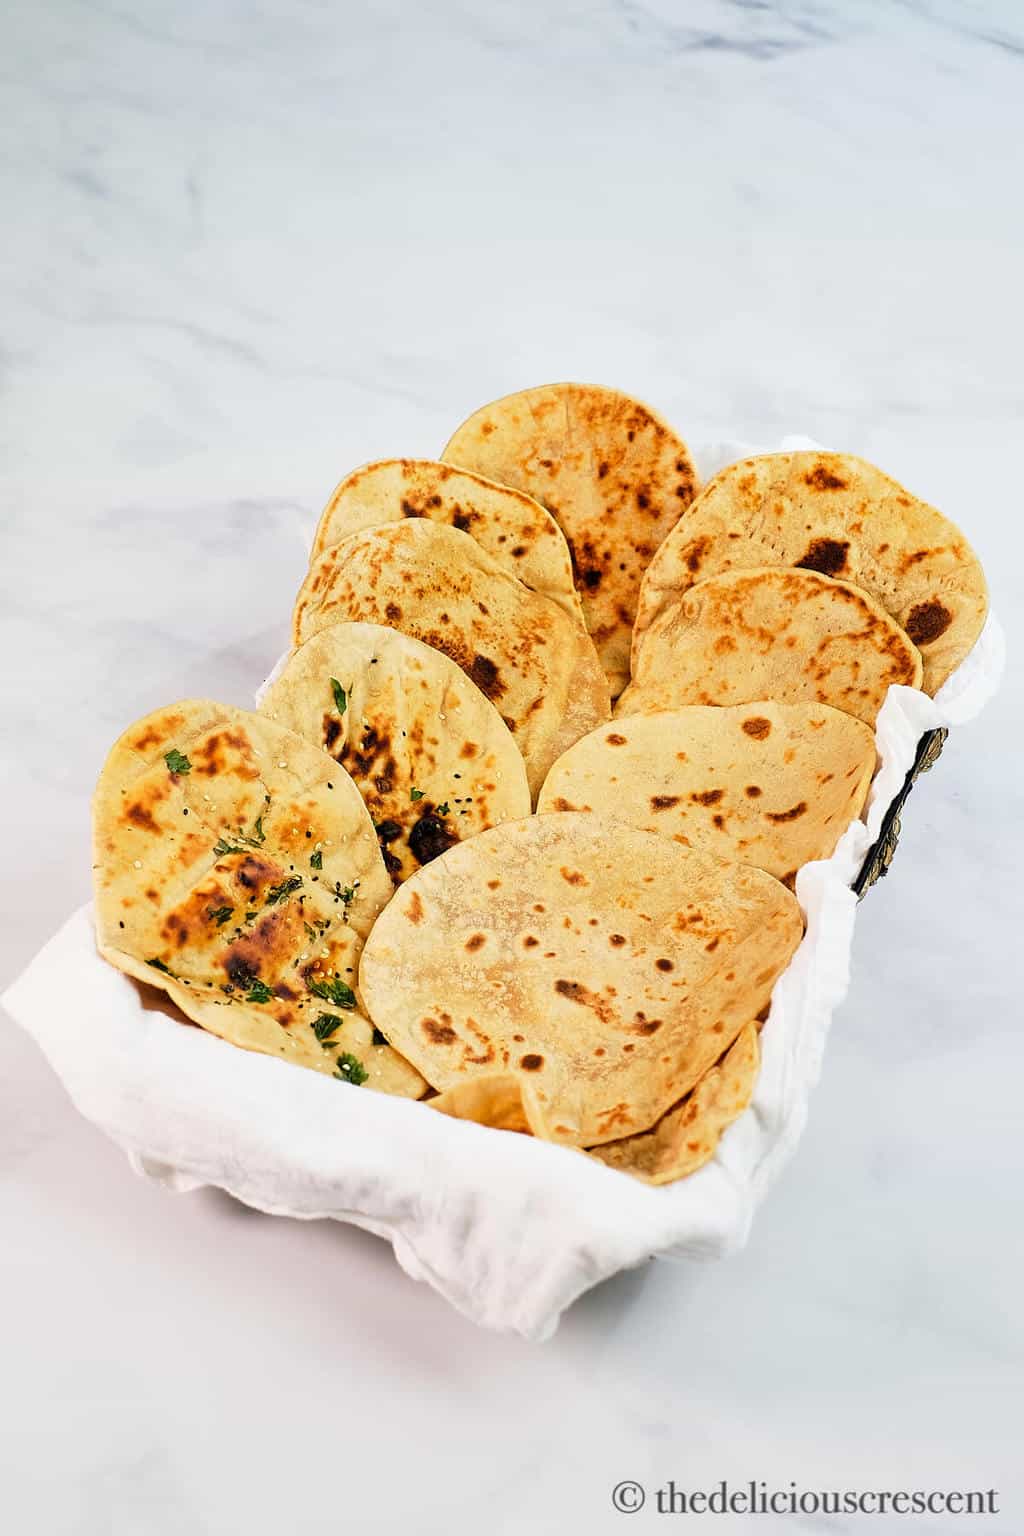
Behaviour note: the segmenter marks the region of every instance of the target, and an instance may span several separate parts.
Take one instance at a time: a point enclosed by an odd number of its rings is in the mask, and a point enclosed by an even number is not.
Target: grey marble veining
[[[400,1273],[385,1246],[357,1232],[259,1218],[211,1192],[177,1200],[131,1177],[119,1153],[77,1118],[34,1047],[0,1028],[0,1516],[24,1536],[210,1533],[621,1531],[611,1484],[766,1479],[787,1487],[1001,1487],[1004,1513],[978,1529],[1021,1531],[1020,930],[1020,486],[1023,10],[1009,0],[593,0],[335,4],[50,0],[0,17],[0,567],[6,880],[0,981],[9,980],[89,887],[88,796],[107,744],[137,714],[172,697],[207,692],[242,704],[281,650],[313,520],[340,474],[375,455],[435,453],[467,410],[506,390],[562,376],[613,382],[651,399],[688,434],[768,441],[795,430],[873,458],[962,522],[984,559],[1012,648],[1006,691],[914,790],[895,867],[862,908],[850,998],[839,1014],[805,1140],[736,1259],[714,1267],[648,1267],[585,1297],[545,1348],[477,1333]],[[719,1532],[889,1531],[891,1520],[704,1521]],[[942,1517],[914,1527],[943,1535],[969,1527]],[[661,1528],[646,1510],[629,1530]]]

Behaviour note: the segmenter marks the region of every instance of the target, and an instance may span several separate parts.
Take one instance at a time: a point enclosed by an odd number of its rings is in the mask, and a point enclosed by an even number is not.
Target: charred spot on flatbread
[[[953,616],[949,609],[939,600],[933,599],[914,606],[908,615],[905,626],[906,631],[915,644],[922,646],[934,641],[947,631],[953,620]]]
[[[424,865],[435,859],[456,843],[458,839],[442,820],[432,814],[427,814],[420,817],[409,832],[409,846],[420,865]]]
[[[829,576],[836,576],[842,573],[847,566],[850,541],[824,537],[813,539],[803,557],[795,563],[798,568],[813,570]]]

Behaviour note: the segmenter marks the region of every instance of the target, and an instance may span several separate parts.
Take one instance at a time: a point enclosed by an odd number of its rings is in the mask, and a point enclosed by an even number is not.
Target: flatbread
[[[723,1132],[751,1103],[760,1062],[759,1036],[755,1023],[747,1024],[719,1063],[702,1078],[688,1096],[666,1114],[648,1131],[594,1148],[590,1154],[607,1165],[656,1186],[670,1183],[692,1174],[713,1157]]]
[[[317,748],[261,716],[205,700],[189,700],[149,714],[120,737],[102,770],[93,801],[95,906],[98,950],[124,972],[167,993],[187,1017],[232,1043],[351,1081],[362,1078],[384,1091],[419,1097],[427,1086],[415,1070],[375,1034],[358,1007],[357,964],[364,940],[392,890],[368,813],[350,777]],[[357,1057],[357,1070],[341,1058],[345,1052]]]
[[[633,682],[617,702],[617,716],[694,704],[726,705],[772,699],[783,702],[815,701],[832,705],[872,725],[891,684],[920,687],[922,671],[921,655],[906,635],[875,601],[859,588],[810,571],[771,567],[731,572],[697,583],[680,600],[663,609],[647,630],[636,655]]]
[[[367,530],[325,550],[312,567],[296,602],[293,624],[296,646],[328,626],[347,620],[383,623],[438,649],[454,660],[496,707],[515,738],[525,763],[532,794],[536,794],[551,763],[568,745],[609,716],[608,686],[586,629],[551,600],[526,588],[465,532],[425,520],[415,519]]]
[[[872,730],[850,715],[824,704],[763,702],[725,707],[689,706],[670,711],[630,715],[595,730],[575,744],[552,766],[538,800],[537,812],[600,811],[689,847],[703,848],[719,856],[758,866],[790,885],[804,862],[830,856],[846,827],[860,814],[877,762]]]
[[[552,512],[569,541],[583,610],[615,698],[628,681],[631,632],[641,578],[657,547],[693,500],[698,483],[688,448],[667,423],[641,402],[616,390],[590,385],[563,383],[520,391],[481,408],[459,427],[442,452],[442,458],[529,493]]]
[[[353,623],[326,628],[295,651],[260,703],[261,713],[319,746],[348,771],[363,798],[378,834],[385,863],[396,884],[456,842],[498,823],[530,814],[531,798],[521,753],[496,709],[453,661],[437,650],[384,625]]]
[[[530,1090],[522,1078],[508,1072],[461,1079],[443,1093],[426,1101],[429,1107],[452,1118],[467,1120],[487,1127],[532,1135],[530,1115],[525,1102]]]
[[[508,823],[448,851],[404,883],[372,930],[360,963],[361,993],[376,1027],[442,1092],[469,1078],[508,1072],[526,1078],[543,1122],[534,1132],[566,1145],[592,1146],[646,1129],[693,1087],[770,998],[772,985],[800,941],[803,923],[795,898],[777,880],[752,867],[730,864],[596,814],[551,814]]]
[[[903,628],[922,653],[924,690],[932,695],[968,653],[983,627],[988,605],[986,581],[979,560],[957,526],[868,462],[842,453],[796,452],[755,457],[729,466],[706,485],[684,520],[665,540],[646,572],[639,597],[633,652],[635,659],[653,620],[698,581],[736,568],[781,565],[811,569],[861,586]]]
[[[470,535],[524,584],[559,603],[573,618],[582,621],[582,611],[573,580],[571,557],[565,536],[548,511],[525,493],[445,463],[419,459],[388,459],[367,464],[340,481],[322,515],[313,542],[311,561],[315,561],[325,549],[364,529],[410,518],[425,518],[455,527]]]

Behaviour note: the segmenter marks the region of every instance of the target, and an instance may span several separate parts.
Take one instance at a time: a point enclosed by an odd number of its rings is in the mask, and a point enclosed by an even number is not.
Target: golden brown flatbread
[[[93,801],[95,910],[99,953],[124,972],[167,993],[187,1017],[232,1043],[335,1076],[417,1098],[427,1087],[419,1074],[378,1036],[360,1011],[356,965],[365,939],[392,890],[368,813],[349,775],[311,744],[261,716],[205,700],[190,700],[156,711],[129,728],[114,746],[101,773]]]
[[[509,1072],[528,1080],[538,1122],[533,1131],[565,1145],[592,1146],[646,1129],[685,1095],[769,1000],[773,984],[801,939],[802,919],[794,896],[763,871],[715,859],[597,814],[552,814],[504,824],[452,849],[406,881],[376,923],[359,963],[362,995],[375,1026],[441,1092],[465,1080]]]
[[[514,1074],[505,1072],[486,1076],[464,1078],[426,1102],[430,1108],[454,1118],[467,1120],[491,1128],[532,1135],[531,1118],[527,1108],[530,1086]]]
[[[654,552],[692,500],[698,484],[689,451],[677,434],[650,407],[619,391],[592,385],[565,383],[523,390],[483,407],[466,420],[446,445],[441,458],[531,494],[551,512],[568,538],[588,629],[595,641],[614,699],[628,680],[631,633],[641,577]]]
[[[590,1155],[613,1168],[656,1186],[680,1180],[696,1171],[713,1157],[724,1130],[741,1115],[751,1102],[760,1062],[759,1036],[756,1024],[746,1024],[720,1062],[704,1076],[684,1099],[665,1114],[650,1130],[591,1149]]]
[[[589,733],[559,758],[550,770],[538,800],[537,812],[600,811],[682,844],[756,866],[791,884],[803,863],[830,856],[844,830],[860,814],[877,763],[872,730],[850,715],[824,704],[760,702],[726,707],[691,706],[620,718]]]
[[[496,710],[459,667],[443,653],[384,625],[351,623],[323,629],[297,649],[263,698],[260,713],[320,746],[350,773],[371,815],[389,872],[397,883],[455,843],[500,822],[531,814],[531,799],[523,759],[507,726]]]
[[[706,485],[684,520],[666,539],[649,565],[640,591],[633,648],[635,660],[651,623],[699,581],[735,569],[780,565],[814,570],[862,587],[908,635],[923,656],[923,689],[932,695],[973,647],[987,615],[987,585],[979,560],[957,526],[868,462],[850,455],[814,451],[759,456],[730,465]]]
[[[919,687],[923,668],[919,652],[899,626],[861,589],[808,570],[773,567],[734,571],[702,581],[688,590],[681,600],[664,608],[646,631],[635,658],[633,682],[617,702],[617,716],[694,704],[727,705],[772,699],[785,703],[812,701],[830,704],[872,725],[891,684]]]
[[[365,529],[409,518],[423,518],[452,526],[470,535],[525,585],[559,603],[572,618],[582,621],[582,609],[574,586],[571,559],[565,536],[548,511],[525,493],[449,464],[423,459],[392,459],[372,462],[349,474],[336,488],[321,517],[313,543],[311,561],[316,561],[324,550]]]
[[[386,624],[447,654],[492,702],[512,732],[524,760],[532,794],[537,792],[552,761],[573,741],[610,715],[607,685],[591,640],[583,627],[548,598],[528,589],[464,532],[425,520],[415,519],[364,531],[326,550],[312,566],[293,613],[296,646],[324,628],[346,620]]]

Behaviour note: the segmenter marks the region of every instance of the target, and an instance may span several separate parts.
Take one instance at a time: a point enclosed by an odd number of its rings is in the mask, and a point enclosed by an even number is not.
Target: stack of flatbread
[[[348,1082],[423,1101],[435,1111],[559,1143],[656,1185],[688,1175],[711,1157],[721,1133],[751,1100],[773,987],[803,936],[794,883],[802,864],[828,856],[863,807],[876,765],[873,724],[891,683],[934,691],[971,649],[986,616],[982,568],[958,528],[870,465],[847,455],[799,451],[734,463],[700,490],[685,442],[647,406],[610,388],[556,384],[488,404],[459,427],[438,460],[395,459],[365,465],[342,480],[323,513],[293,612],[293,648],[255,713],[194,699],[157,710],[129,728],[108,755],[93,802],[98,949],[114,966],[168,994],[186,1019],[233,1043]]]

